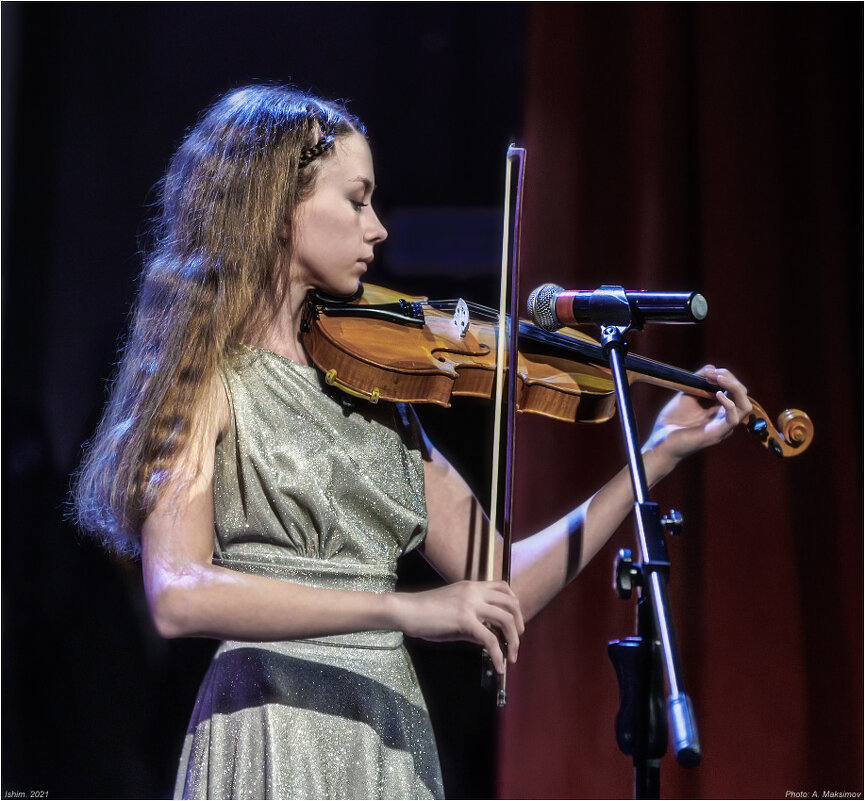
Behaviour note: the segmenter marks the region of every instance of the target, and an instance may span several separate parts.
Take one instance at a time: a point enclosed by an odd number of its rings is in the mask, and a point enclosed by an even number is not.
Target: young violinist
[[[386,232],[372,206],[376,177],[363,125],[340,105],[270,84],[231,91],[207,110],[181,144],[161,184],[161,214],[143,272],[136,307],[109,402],[75,480],[77,522],[115,552],[141,557],[145,588],[156,628],[163,637],[213,637],[222,641],[203,681],[186,737],[176,787],[179,797],[412,798],[444,796],[436,747],[421,693],[402,636],[475,642],[487,650],[497,671],[516,661],[524,625],[589,562],[633,507],[630,477],[625,469],[563,519],[513,546],[511,585],[467,575],[468,555],[484,521],[470,489],[450,464],[426,441],[409,406],[357,403],[348,410],[311,364],[299,335],[302,305],[309,289],[349,296],[364,277]],[[689,396],[676,396],[661,413],[643,453],[648,481],[657,482],[689,454],[724,439],[750,410],[745,389],[728,371],[709,366],[700,373],[719,386],[715,405],[708,408]],[[448,583],[432,590],[407,593],[394,592],[397,559],[417,547]],[[492,628],[502,631],[506,654]]]

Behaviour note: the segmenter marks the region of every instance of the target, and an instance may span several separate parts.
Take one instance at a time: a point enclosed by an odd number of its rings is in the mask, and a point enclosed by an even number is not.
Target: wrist
[[[379,596],[381,603],[381,609],[383,628],[397,631],[406,632],[405,593],[397,592],[386,592]]]
[[[642,453],[647,482],[650,486],[658,482],[675,469],[681,460],[679,456],[670,452],[664,445],[665,440],[655,444],[647,444]]]

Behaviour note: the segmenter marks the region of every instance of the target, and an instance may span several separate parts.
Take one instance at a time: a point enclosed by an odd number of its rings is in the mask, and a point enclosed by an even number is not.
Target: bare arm
[[[592,559],[632,509],[634,500],[629,472],[624,468],[595,494],[552,525],[512,545],[512,588],[519,600],[524,620],[532,618]],[[716,406],[706,407],[692,397],[679,395],[663,410],[643,454],[648,483],[652,485],[669,473],[688,454],[719,441],[729,435],[750,409],[745,388],[728,371],[707,367],[700,373],[717,382],[729,397],[719,391]],[[444,577],[450,580],[481,577],[479,553],[483,547],[480,543],[486,532],[486,518],[468,486],[440,454],[434,451],[426,466],[429,527],[424,553]],[[496,563],[500,572],[502,542],[496,538]]]
[[[510,593],[469,582],[419,593],[372,593],[314,588],[272,578],[248,574],[213,565],[213,481],[215,445],[220,432],[226,428],[230,409],[221,386],[215,388],[212,405],[215,410],[181,457],[181,476],[166,489],[143,525],[142,536],[144,586],[157,629],[164,637],[201,636],[250,641],[263,641],[313,637],[367,630],[401,630],[407,634],[435,640],[461,639],[479,643],[492,652],[497,669],[502,670],[504,657],[497,650],[495,637],[481,621],[492,621],[517,641],[518,611]]]

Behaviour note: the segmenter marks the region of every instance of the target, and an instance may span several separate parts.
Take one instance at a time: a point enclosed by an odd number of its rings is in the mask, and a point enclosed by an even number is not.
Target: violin
[[[348,301],[311,292],[306,300],[301,327],[303,344],[328,385],[375,404],[380,400],[450,406],[452,396],[490,398],[495,380],[498,312],[460,300],[435,301],[421,296],[411,296],[367,283]],[[615,415],[615,393],[611,373],[599,341],[572,327],[548,333],[527,320],[518,320],[517,412],[538,414],[567,422],[601,423]],[[782,411],[773,426],[765,410],[751,397],[752,409],[743,425],[776,456],[789,457],[805,452],[813,438],[813,423],[805,412],[794,408]],[[714,398],[717,387],[696,374],[630,353],[624,359],[629,383],[645,382],[699,397]]]

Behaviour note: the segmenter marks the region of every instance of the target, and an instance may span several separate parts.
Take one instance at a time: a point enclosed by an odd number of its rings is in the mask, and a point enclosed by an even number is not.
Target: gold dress
[[[223,375],[232,411],[230,429],[217,447],[214,479],[215,565],[313,586],[383,593],[395,590],[397,557],[421,544],[426,531],[422,457],[407,408],[397,405],[380,410],[368,404],[346,407],[324,390],[318,372],[265,350],[246,348]],[[426,706],[400,632],[369,631],[307,640],[253,643],[230,641],[222,642],[202,683],[184,743],[175,792],[179,798],[431,798],[444,797],[438,757]]]

